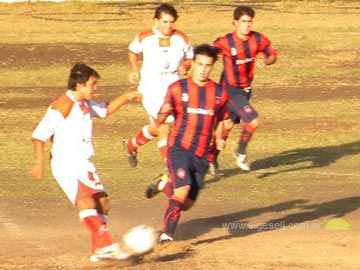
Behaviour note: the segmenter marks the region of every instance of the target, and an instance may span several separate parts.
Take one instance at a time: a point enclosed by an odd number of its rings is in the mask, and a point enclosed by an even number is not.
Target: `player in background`
[[[210,73],[218,57],[218,50],[208,45],[200,45],[194,49],[194,60],[192,64],[193,76],[189,78],[180,80],[172,84],[169,88],[163,104],[158,114],[157,120],[159,124],[163,123],[171,113],[175,118],[174,126],[168,141],[168,167],[170,174],[171,182],[160,180],[156,183],[149,186],[146,192],[146,197],[151,198],[162,190],[168,197],[168,202],[165,214],[163,232],[160,236],[159,243],[172,241],[182,211],[188,210],[195,202],[203,183],[204,176],[208,169],[207,155],[215,132],[216,144],[219,150],[225,149],[225,142],[222,137],[223,131],[223,119],[225,112],[228,95],[224,88],[209,78]]]
[[[142,103],[150,118],[150,122],[144,126],[132,137],[125,141],[124,145],[126,146],[129,164],[133,167],[137,167],[137,151],[139,147],[145,144],[154,138],[158,137],[157,147],[166,164],[167,139],[169,135],[174,117],[170,116],[158,128],[154,123],[165,96],[168,86],[172,83],[178,80],[180,75],[185,75],[191,66],[191,60],[193,57],[193,48],[187,35],[180,31],[175,29],[174,25],[178,17],[176,9],[172,6],[168,4],[162,4],[156,8],[154,16],[155,26],[150,30],[139,33],[129,45],[128,57],[131,71],[130,70],[129,79],[131,83],[135,84],[139,83],[138,89],[143,95]],[[140,73],[138,66],[139,59],[142,54],[143,61]]]
[[[68,90],[64,93],[50,105],[45,115],[32,134],[32,140],[35,152],[35,161],[30,171],[30,176],[39,179],[43,177],[45,166],[45,142],[50,139],[52,143],[51,156],[51,164],[52,174],[69,199],[79,212],[79,217],[90,233],[92,243],[90,261],[95,262],[102,260],[121,260],[126,259],[131,255],[122,251],[118,243],[114,242],[107,228],[109,205],[108,195],[97,173],[92,160],[94,153],[92,138],[92,117],[105,118],[111,115],[126,103],[132,101],[140,102],[141,94],[137,92],[128,92],[117,97],[108,103],[98,103],[93,100],[98,91],[98,84],[99,74],[92,68],[82,63],[78,63],[71,69],[68,81]]]
[[[233,13],[233,19],[234,31],[216,39],[213,46],[219,49],[223,62],[223,73],[221,79],[221,84],[225,86],[229,94],[228,111],[229,115],[229,119],[224,122],[225,132],[224,137],[225,141],[234,124],[239,124],[241,118],[244,122],[238,144],[238,148],[235,154],[237,165],[243,170],[250,170],[249,166],[246,162],[246,148],[253,134],[259,125],[259,115],[249,102],[252,90],[251,85],[254,75],[255,68],[263,68],[276,62],[278,52],[272,46],[268,38],[262,34],[251,30],[255,12],[251,7],[245,6],[238,6]],[[213,151],[209,170],[212,175],[219,176],[217,157],[220,151]],[[263,58],[257,58],[257,54],[262,54]]]

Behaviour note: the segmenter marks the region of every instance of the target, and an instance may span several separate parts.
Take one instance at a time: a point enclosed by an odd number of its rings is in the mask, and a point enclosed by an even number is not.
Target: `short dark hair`
[[[171,5],[169,4],[162,4],[156,8],[154,15],[154,19],[160,19],[161,15],[161,13],[164,13],[172,16],[173,18],[174,16],[175,21],[177,20],[178,16],[176,9]]]
[[[91,77],[101,78],[100,77],[100,75],[95,70],[83,63],[77,63],[71,68],[68,83],[68,89],[75,90],[76,88],[76,84],[79,83],[85,84],[89,79]]]
[[[233,19],[235,20],[239,20],[241,16],[246,15],[247,15],[252,18],[256,17],[255,16],[255,12],[254,9],[248,6],[239,6],[234,10],[233,15]]]
[[[194,60],[197,55],[204,55],[210,57],[216,62],[218,58],[219,51],[218,49],[207,44],[203,44],[196,47],[195,46],[194,53]]]

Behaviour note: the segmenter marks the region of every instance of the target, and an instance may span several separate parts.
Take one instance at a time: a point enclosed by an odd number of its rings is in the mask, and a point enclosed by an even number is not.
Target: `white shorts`
[[[106,190],[100,180],[99,176],[97,175],[95,166],[91,162],[87,161],[81,162],[78,161],[74,162],[64,161],[62,160],[60,161],[53,158],[51,161],[51,166],[53,175],[56,180],[60,186],[71,202],[75,205],[78,200],[85,197],[94,195],[94,194],[102,192],[106,194]]]
[[[168,88],[171,84],[179,79],[178,74],[173,74],[169,75],[164,75],[149,77],[142,77],[137,90],[143,94],[142,103],[147,113],[149,114],[150,118],[157,119],[157,115],[160,109],[163,104]],[[170,123],[174,121],[174,117],[171,115],[169,115],[165,122]]]

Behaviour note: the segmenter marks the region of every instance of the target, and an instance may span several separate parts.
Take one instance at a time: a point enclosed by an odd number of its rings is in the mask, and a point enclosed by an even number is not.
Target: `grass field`
[[[94,67],[101,75],[99,100],[107,100],[119,93],[132,89],[127,80],[128,72],[126,53],[128,44],[139,31],[152,27],[154,4],[104,3],[60,3],[0,4],[0,72],[2,76],[0,108],[1,177],[0,202],[0,269],[270,269],[359,269],[360,215],[360,63],[360,7],[358,1],[300,1],[256,2],[250,3],[256,10],[254,29],[268,35],[279,52],[279,60],[275,65],[256,72],[252,103],[261,116],[262,123],[248,149],[252,171],[246,174],[237,169],[232,154],[236,146],[239,128],[232,132],[226,149],[220,156],[220,169],[224,176],[221,180],[207,176],[206,185],[195,207],[181,218],[177,233],[178,245],[172,250],[157,250],[134,265],[88,265],[86,256],[89,240],[73,209],[52,177],[48,166],[43,180],[33,180],[28,177],[28,170],[34,160],[30,135],[52,100],[65,90],[69,69],[76,61],[82,61]],[[160,228],[166,201],[162,195],[149,201],[143,197],[144,190],[154,176],[164,170],[154,141],[139,150],[139,167],[130,169],[120,143],[147,122],[147,116],[140,105],[128,105],[112,117],[104,121],[94,121],[95,164],[111,196],[112,206],[110,228],[118,238],[129,227],[144,223]],[[211,43],[215,38],[232,30],[231,19],[234,2],[212,1],[218,5],[212,6],[199,2],[175,3],[180,16],[176,26],[190,35],[194,44]],[[214,80],[219,77],[221,67],[220,61],[213,73]],[[338,222],[335,230],[329,230],[331,221]]]

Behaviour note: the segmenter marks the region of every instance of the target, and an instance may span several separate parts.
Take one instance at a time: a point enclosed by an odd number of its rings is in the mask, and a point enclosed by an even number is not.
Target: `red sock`
[[[173,194],[173,190],[172,186],[170,182],[168,182],[165,184],[165,188],[164,186],[163,191],[167,196],[168,197],[170,198]]]
[[[99,216],[98,216],[92,215],[94,216],[89,216],[83,219],[83,222],[85,226],[90,232],[91,233],[92,245],[91,252],[93,252],[98,248],[102,248],[102,247],[110,245],[114,243],[107,228],[106,229],[106,225]]]
[[[150,135],[148,131],[149,125],[146,125],[136,134],[134,138],[130,138],[128,139],[128,143],[127,145],[128,149],[134,152],[136,152],[138,147],[139,147],[145,144],[154,138],[152,135]]]
[[[238,152],[241,154],[245,154],[245,150],[249,141],[251,140],[252,136],[256,129],[256,128],[252,126],[248,123],[245,123],[243,127],[241,132],[241,136],[239,142],[238,148]]]

